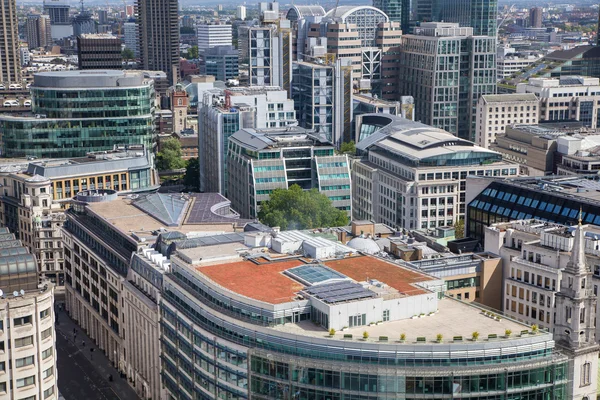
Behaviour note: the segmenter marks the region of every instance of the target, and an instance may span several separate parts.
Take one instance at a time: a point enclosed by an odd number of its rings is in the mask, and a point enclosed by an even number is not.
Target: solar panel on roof
[[[359,284],[348,281],[341,282],[336,282],[315,286],[308,287],[304,289],[306,293],[329,304],[337,303],[347,301],[376,297],[376,293],[363,287]]]

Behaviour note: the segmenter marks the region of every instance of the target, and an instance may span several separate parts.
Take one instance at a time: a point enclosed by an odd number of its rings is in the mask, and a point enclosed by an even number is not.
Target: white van
[[[4,107],[11,107],[12,105],[10,100],[6,100],[8,101],[4,101]]]
[[[31,107],[31,100],[26,100],[23,102],[23,106],[26,107]]]
[[[10,90],[15,90],[22,89],[22,85],[20,84],[10,84],[9,87]]]

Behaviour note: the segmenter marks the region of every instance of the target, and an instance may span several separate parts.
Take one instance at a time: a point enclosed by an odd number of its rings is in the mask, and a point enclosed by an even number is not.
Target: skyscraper
[[[0,37],[0,80],[5,83],[20,83],[21,77],[19,50],[19,46],[18,23],[15,0],[4,0],[0,9],[0,32],[4,32]]]
[[[405,33],[409,33],[410,10],[411,2],[410,0],[373,0],[373,6],[381,10],[388,15],[390,21],[399,22],[401,26],[401,30]]]
[[[52,44],[50,17],[47,15],[31,14],[27,16],[26,29],[27,40],[29,49],[33,49],[47,46]]]
[[[543,9],[540,7],[534,7],[529,10],[530,27],[537,28],[541,28],[542,26],[543,17],[542,12],[543,14]]]
[[[416,0],[416,19],[421,22],[438,21],[458,23],[462,27],[473,27],[473,35],[495,36],[497,27],[497,0]]]
[[[197,25],[198,49],[199,53],[202,54],[208,49],[217,46],[232,46],[232,25],[218,22],[216,23],[201,23]]]
[[[165,72],[171,85],[177,82],[179,74],[179,37],[178,4],[178,0],[136,0],[136,9],[138,17],[139,31],[140,55],[142,68],[148,70],[156,70]]]
[[[138,32],[139,28],[136,22],[127,22],[123,24],[124,36],[124,43],[126,48],[131,50],[134,52],[135,58],[139,58],[139,39]]]
[[[475,135],[476,111],[477,101],[482,94],[496,94],[496,38],[491,36],[475,36],[471,27],[460,27],[455,23],[428,22],[415,29],[415,34],[403,35],[402,40],[401,73],[398,92],[415,97],[415,120],[443,129],[462,138],[473,140]]]

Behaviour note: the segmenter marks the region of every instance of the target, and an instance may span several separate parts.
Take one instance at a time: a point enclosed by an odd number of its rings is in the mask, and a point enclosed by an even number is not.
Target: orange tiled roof
[[[238,294],[257,300],[273,304],[285,303],[292,300],[296,293],[301,290],[304,286],[281,273],[288,269],[303,265],[303,261],[298,260],[280,262],[266,263],[258,265],[249,261],[244,261],[232,263],[201,267],[198,268],[198,271],[220,285]]]
[[[376,279],[405,294],[410,295],[414,295],[426,293],[426,291],[413,285],[413,283],[431,280],[434,279],[414,271],[409,270],[392,263],[381,260],[374,257],[360,256],[325,262],[324,264],[329,267],[359,282],[369,279]]]

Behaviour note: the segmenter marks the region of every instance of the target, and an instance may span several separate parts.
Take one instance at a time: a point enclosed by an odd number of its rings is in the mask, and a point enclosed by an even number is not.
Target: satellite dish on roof
[[[24,296],[25,292],[22,288],[20,291],[20,295],[23,296]]]
[[[18,297],[19,293],[16,291],[14,291],[13,294],[14,297]]]

